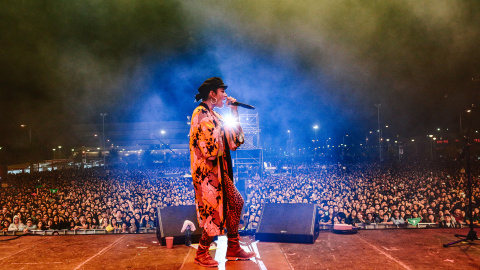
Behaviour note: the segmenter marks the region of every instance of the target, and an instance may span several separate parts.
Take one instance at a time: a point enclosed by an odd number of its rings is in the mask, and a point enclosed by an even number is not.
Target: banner
[[[411,219],[407,219],[407,221],[410,225],[417,226],[418,224],[419,222],[420,224],[421,218],[409,218]]]

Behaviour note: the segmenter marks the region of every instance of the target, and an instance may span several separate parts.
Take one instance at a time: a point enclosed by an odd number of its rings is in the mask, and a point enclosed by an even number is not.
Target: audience
[[[262,209],[263,203],[313,203],[318,205],[318,220],[320,224],[344,223],[351,224],[370,224],[374,223],[404,226],[408,223],[414,226],[420,222],[440,224],[449,216],[454,227],[468,224],[465,213],[468,209],[469,200],[465,195],[467,191],[465,175],[461,173],[461,167],[455,164],[432,164],[424,163],[384,166],[382,167],[377,164],[360,164],[347,166],[312,164],[297,166],[291,174],[268,175],[262,179],[255,178],[247,183],[246,194],[246,204],[247,214],[244,218],[245,226],[250,229],[256,228],[256,224],[253,220]],[[475,171],[472,174],[473,186],[474,224],[480,223],[479,204],[480,190]]]
[[[60,230],[106,229],[112,231],[136,233],[140,232],[140,228],[154,229],[155,212],[156,206],[194,205],[194,193],[191,179],[182,177],[187,169],[173,168],[166,170],[145,170],[138,168],[125,167],[111,169],[106,173],[103,168],[77,170],[73,169],[13,175],[9,176],[9,187],[0,189],[0,230],[7,231]],[[177,176],[167,178],[166,174]]]
[[[470,224],[470,220],[466,214],[469,204],[465,176],[457,165],[424,163],[383,166],[377,164],[329,165],[313,163],[297,165],[290,173],[268,174],[262,178],[256,176],[245,182],[245,211],[242,222],[247,229],[256,229],[265,203],[313,203],[318,205],[318,223],[323,224],[344,223],[353,225],[386,224],[403,226],[407,224],[434,223],[442,227],[453,228]],[[104,229],[108,232],[127,233],[139,233],[143,228],[154,229],[156,207],[162,207],[194,204],[194,192],[191,179],[182,176],[189,168],[147,169],[139,167],[116,167],[106,171],[102,168],[78,170],[73,169],[13,175],[9,176],[9,187],[0,187],[0,231],[22,231],[26,233],[36,230],[64,230]],[[473,176],[473,223],[476,227],[480,222],[479,198],[480,192],[477,178]]]

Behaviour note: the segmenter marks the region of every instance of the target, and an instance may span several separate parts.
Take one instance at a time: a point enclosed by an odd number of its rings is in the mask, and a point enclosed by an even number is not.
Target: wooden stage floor
[[[247,237],[241,238],[247,245],[243,248],[254,250],[257,255],[256,259],[249,261],[235,261],[225,262],[226,238],[221,236],[218,241],[218,249],[210,251],[220,263],[219,269],[425,269],[480,269],[480,241],[458,244],[445,249],[442,244],[456,240],[454,233],[466,234],[469,229],[393,229],[391,230],[364,230],[355,235],[344,235],[334,234],[328,231],[322,231],[314,244],[300,244],[259,242]],[[125,235],[77,235],[55,236],[25,236],[14,239],[9,236],[0,237],[0,269],[171,269],[205,269],[192,263],[196,249],[182,245],[178,245],[171,249],[159,245],[155,235],[151,234],[127,234]]]

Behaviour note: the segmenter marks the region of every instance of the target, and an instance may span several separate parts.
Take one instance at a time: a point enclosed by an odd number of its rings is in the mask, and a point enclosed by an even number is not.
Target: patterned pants
[[[237,236],[238,232],[238,228],[242,209],[244,204],[244,200],[231,179],[228,177],[224,177],[225,181],[225,185],[224,185],[226,193],[227,207],[226,220],[227,235],[229,238]],[[209,236],[204,229],[200,242],[203,246],[210,246],[214,238]]]

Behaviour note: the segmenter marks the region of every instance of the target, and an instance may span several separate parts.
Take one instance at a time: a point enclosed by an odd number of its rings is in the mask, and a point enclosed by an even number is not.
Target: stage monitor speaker
[[[185,220],[191,221],[195,226],[196,230],[191,233],[191,243],[198,243],[201,236],[201,229],[198,224],[196,210],[196,205],[187,205],[185,206],[175,206],[160,208],[159,206],[157,209],[157,216],[155,220],[156,232],[157,238],[161,245],[166,245],[166,241],[165,237],[174,237],[174,244],[185,244],[186,236],[181,231]]]
[[[271,242],[306,243],[310,243],[313,244],[318,234],[316,218],[316,204],[265,204],[263,208],[263,213],[260,218],[255,236],[256,240]]]

